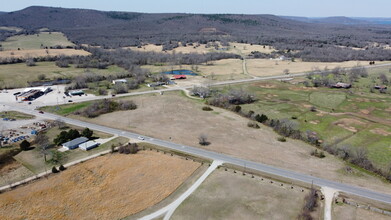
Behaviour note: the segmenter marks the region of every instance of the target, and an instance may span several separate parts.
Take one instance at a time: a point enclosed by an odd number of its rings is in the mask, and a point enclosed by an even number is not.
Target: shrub
[[[53,166],[52,169],[52,173],[58,173],[59,172],[55,166]]]
[[[104,99],[95,102],[82,111],[78,112],[87,117],[92,118],[99,116],[99,115],[108,113],[121,110],[133,110],[137,108],[137,105],[132,101],[117,101],[110,99]]]
[[[60,165],[59,170],[62,171],[66,170],[66,168],[62,165]]]
[[[100,88],[98,90],[98,94],[101,95],[107,95],[108,93],[106,89]]]
[[[287,141],[285,137],[278,137],[277,140],[281,142],[286,142]]]
[[[212,108],[208,106],[206,106],[202,107],[202,110],[205,111],[213,111],[213,109]]]
[[[202,134],[201,134],[198,139],[199,139],[199,144],[205,146],[210,145],[210,142],[206,139],[208,139],[207,136],[208,135]]]
[[[268,119],[268,117],[266,115],[262,114],[260,115],[258,113],[255,117],[255,120],[258,122],[263,123],[267,121]]]
[[[310,155],[315,156],[319,158],[324,158],[325,156],[325,155],[323,151],[319,151],[316,149],[310,153],[312,154]]]
[[[256,122],[250,121],[249,121],[247,125],[247,126],[252,128],[259,129],[260,127]]]
[[[119,148],[118,152],[121,154],[136,154],[138,151],[138,147],[137,143],[128,143],[127,145],[121,146]]]
[[[297,118],[297,116],[292,116],[291,119],[296,120]]]
[[[20,147],[22,151],[27,151],[30,147],[31,146],[30,142],[26,141],[28,140],[24,140],[20,143]]]

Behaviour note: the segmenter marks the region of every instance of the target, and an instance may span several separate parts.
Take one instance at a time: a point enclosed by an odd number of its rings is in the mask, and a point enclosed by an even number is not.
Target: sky
[[[390,9],[391,5],[391,0],[293,0],[108,0],[13,0],[2,0],[0,7],[0,11],[10,12],[22,9],[33,5],[40,6],[48,6],[68,8],[77,8],[94,9],[106,11],[127,11],[136,12],[159,13],[177,12],[184,13],[223,13],[246,14],[268,14],[292,16],[319,17],[337,16],[358,17],[391,17]]]

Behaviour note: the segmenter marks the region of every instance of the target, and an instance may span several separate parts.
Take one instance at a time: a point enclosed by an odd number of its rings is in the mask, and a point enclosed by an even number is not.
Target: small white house
[[[83,143],[79,145],[79,148],[83,150],[87,151],[94,148],[98,147],[100,144],[94,141],[90,141]]]
[[[114,80],[113,79],[112,84],[116,85],[114,84],[122,84],[127,83],[127,80],[125,79],[116,79],[118,80]]]

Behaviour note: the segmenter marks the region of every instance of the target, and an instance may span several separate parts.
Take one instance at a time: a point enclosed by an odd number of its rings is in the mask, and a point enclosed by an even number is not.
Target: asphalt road
[[[391,195],[373,191],[363,188],[345,184],[316,177],[292,171],[271,166],[246,160],[223,154],[202,149],[189,146],[186,146],[150,137],[143,136],[146,142],[174,150],[201,157],[213,160],[222,161],[226,164],[231,164],[244,167],[266,173],[286,178],[293,180],[316,185],[322,187],[328,187],[343,192],[390,204],[391,204]],[[61,119],[65,122],[71,124],[82,127],[87,127],[91,129],[115,135],[123,136],[129,138],[137,138],[142,135],[139,134],[121,130],[99,125],[64,117],[48,113],[40,114],[38,111],[14,106],[10,106],[10,109],[47,118],[52,120]]]

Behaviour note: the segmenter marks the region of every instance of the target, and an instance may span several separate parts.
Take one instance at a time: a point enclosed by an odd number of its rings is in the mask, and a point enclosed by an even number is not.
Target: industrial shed
[[[88,141],[89,139],[85,137],[81,137],[77,138],[68,142],[62,144],[63,147],[69,149],[69,150],[74,149],[78,147],[79,147],[79,145]]]
[[[83,143],[79,145],[79,148],[83,150],[87,151],[94,148],[98,147],[100,144],[94,141],[90,141]]]

